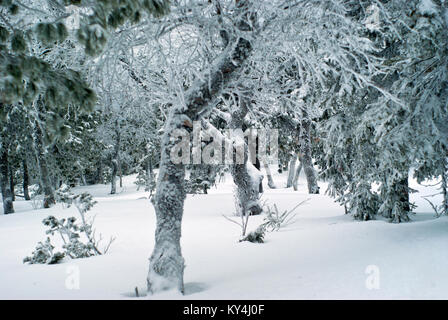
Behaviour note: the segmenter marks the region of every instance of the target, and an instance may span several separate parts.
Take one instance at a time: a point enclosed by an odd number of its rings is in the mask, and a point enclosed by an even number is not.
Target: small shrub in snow
[[[45,242],[39,242],[34,251],[33,251],[31,256],[24,258],[23,262],[31,264],[56,264],[65,257],[65,254],[60,252],[53,252],[54,247],[51,243],[48,236]]]
[[[73,259],[90,257],[91,256],[98,254],[97,250],[94,244],[90,241],[84,244],[79,240],[81,237],[80,233],[83,232],[83,225],[79,226],[76,222],[76,218],[72,217],[65,219],[64,218],[59,220],[53,216],[50,216],[43,220],[43,224],[51,229],[46,231],[47,234],[54,235],[55,233],[59,234],[64,244],[62,247],[65,251],[66,256],[68,256]]]
[[[137,190],[140,190],[140,188],[144,187],[145,192],[150,192],[150,194],[149,198],[151,198],[156,188],[156,181],[157,183],[156,173],[151,174],[153,175],[148,176],[144,170],[140,170],[136,178],[136,181],[134,182],[137,186]]]
[[[39,194],[35,194],[30,197],[31,199],[31,204],[34,210],[42,209],[43,207],[44,200],[44,196]]]
[[[100,233],[98,241],[95,236],[95,230],[93,226],[94,219],[88,219],[86,214],[96,203],[90,194],[84,193],[75,196],[65,184],[56,193],[56,200],[61,203],[67,208],[73,205],[76,207],[81,217],[81,221],[78,223],[75,217],[59,219],[53,216],[46,217],[41,223],[50,228],[45,233],[53,236],[58,233],[63,242],[63,247],[64,252],[62,258],[58,254],[59,259],[51,263],[56,263],[65,256],[75,259],[105,254],[114,240],[113,236],[104,249],[100,250],[98,245],[102,238]],[[48,263],[50,255],[54,246],[51,245],[49,237],[44,246],[40,241],[32,257],[28,257],[24,259],[24,263]],[[47,252],[47,259],[44,259],[43,252]],[[85,238],[84,242],[80,239]]]
[[[63,207],[68,207],[71,205],[74,194],[70,191],[70,187],[64,184],[55,192],[55,197],[57,202],[61,203]]]
[[[246,236],[241,239],[240,242],[247,241],[254,243],[264,243],[264,239],[265,233],[266,232],[265,228],[261,225],[256,230],[252,231]]]
[[[306,199],[298,204],[291,210],[285,210],[284,212],[280,213],[275,203],[273,206],[273,210],[270,206],[266,205],[266,209],[267,215],[264,219],[265,222],[261,225],[266,231],[278,231],[282,227],[289,225],[293,220],[297,213],[294,212],[298,207],[308,201],[310,199]]]

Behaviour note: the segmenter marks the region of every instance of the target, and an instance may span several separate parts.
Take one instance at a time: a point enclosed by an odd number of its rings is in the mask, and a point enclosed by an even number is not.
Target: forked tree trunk
[[[234,182],[237,186],[236,195],[238,200],[239,214],[245,216],[246,214],[257,215],[262,212],[262,208],[259,202],[259,196],[260,194],[258,186],[249,173],[247,166],[251,164],[248,164],[249,153],[247,144],[244,144],[244,152],[243,156],[244,161],[242,164],[238,162],[237,156],[233,165],[231,165],[231,172]],[[243,129],[243,121],[248,111],[248,103],[247,98],[239,96],[240,105],[238,109],[234,110],[231,114],[230,129]],[[244,136],[239,138],[244,140]]]
[[[304,113],[304,119],[301,123],[300,134],[300,149],[301,156],[300,161],[303,166],[307,181],[308,189],[309,194],[319,194],[319,188],[317,182],[317,174],[314,168],[312,159],[311,140],[310,135],[311,125],[311,121],[307,119],[307,115],[308,114]]]
[[[3,210],[4,214],[9,214],[14,213],[12,194],[10,187],[9,181],[8,158],[8,147],[1,143],[0,166],[0,184],[2,196],[3,204]]]
[[[231,80],[232,76],[238,71],[251,52],[252,48],[249,41],[243,38],[238,38],[236,44],[228,56],[219,61],[203,79],[199,79],[192,87],[196,89],[187,93],[183,105],[178,107],[172,107],[161,145],[161,160],[156,193],[153,199],[157,220],[156,224],[155,245],[150,259],[147,283],[149,292],[154,293],[161,290],[175,288],[184,293],[183,277],[185,264],[181,253],[180,238],[184,201],[186,196],[184,186],[185,166],[181,164],[175,165],[170,158],[170,154],[174,141],[170,141],[170,136],[175,129],[183,128],[191,132],[192,121],[199,120],[202,113],[208,111],[212,102],[216,99]],[[252,24],[248,23],[248,1],[238,0],[235,14],[242,20],[235,26],[241,31],[250,31]]]
[[[291,159],[289,165],[288,175],[287,182],[287,188],[290,188],[293,184],[294,177],[296,164],[297,160],[297,154],[294,154]]]
[[[22,161],[23,179],[23,186],[24,198],[25,200],[29,200],[31,199],[29,193],[29,177],[27,164],[26,159],[23,159]]]

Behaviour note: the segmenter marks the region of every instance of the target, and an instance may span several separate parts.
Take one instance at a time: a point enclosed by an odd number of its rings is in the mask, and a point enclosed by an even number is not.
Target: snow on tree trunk
[[[152,156],[148,157],[148,158],[145,170],[146,172],[145,187],[145,191],[150,191],[152,195],[153,186],[152,188],[152,186],[155,180],[153,167],[152,160]]]
[[[154,199],[154,203],[157,221],[155,239],[155,246],[150,261],[147,283],[149,292],[153,293],[164,290],[176,288],[182,293],[184,292],[183,276],[185,264],[181,252],[180,240],[184,201],[186,196],[184,184],[185,168],[183,164],[174,164],[170,158],[170,152],[174,145],[174,139],[170,139],[170,130],[166,130],[162,142],[162,152],[156,192]],[[176,121],[177,119],[172,116],[165,128],[170,129],[177,127],[181,127]]]
[[[262,162],[265,169],[268,182],[268,184],[269,188],[273,189],[277,188],[276,187],[274,183],[270,169],[268,164],[265,159],[262,159]]]
[[[25,200],[29,200],[31,199],[29,193],[29,177],[27,164],[26,159],[23,159],[22,161],[23,179],[23,186],[24,198]]]
[[[184,183],[185,169],[184,164],[174,164],[169,157],[174,141],[170,137],[174,130],[182,128],[191,131],[193,121],[199,119],[202,113],[210,110],[212,103],[221,93],[223,89],[231,80],[234,74],[238,72],[252,51],[252,47],[249,41],[243,38],[241,34],[236,40],[235,44],[231,51],[208,70],[203,77],[199,77],[185,94],[185,98],[182,104],[178,106],[173,106],[168,118],[161,144],[161,158],[157,183],[156,193],[153,199],[157,220],[156,224],[155,245],[150,259],[147,283],[149,293],[154,293],[166,289],[176,288],[183,293],[184,289],[183,277],[185,264],[181,252],[180,239],[184,200],[186,196]],[[249,31],[253,28],[245,19],[249,18],[247,13],[249,8],[248,2],[239,0],[235,14],[239,18],[236,27],[242,31]]]
[[[1,148],[0,171],[0,183],[3,202],[3,210],[4,214],[9,214],[14,213],[12,194],[10,187],[8,173],[8,151],[7,146],[1,144]]]
[[[296,164],[297,160],[297,154],[294,154],[291,159],[289,165],[288,175],[287,182],[287,188],[290,188],[293,184],[294,177]]]
[[[299,165],[296,170],[294,176],[293,183],[292,183],[294,191],[297,191],[298,189],[298,181],[303,165],[301,161],[299,161]]]
[[[251,169],[247,167],[250,165],[256,170],[256,169],[248,160],[249,156],[248,147],[244,140],[244,136],[234,137],[237,143],[238,144],[243,145],[244,150],[243,159],[243,163],[237,163],[237,157],[235,157],[235,161],[233,165],[231,165],[231,172],[234,182],[237,185],[236,194],[239,210],[238,214],[245,216],[248,213],[252,215],[257,215],[261,213],[262,209],[259,200],[260,195],[259,190],[259,179]],[[242,133],[243,124],[244,124],[243,120],[248,112],[248,102],[246,98],[240,96],[239,99],[240,103],[239,108],[237,107],[231,112],[230,128],[236,130],[241,129],[241,135]]]
[[[41,185],[44,193],[44,198],[43,207],[48,208],[54,204],[55,204],[55,199],[48,168],[47,164],[43,132],[40,126],[42,124],[38,123],[44,121],[40,118],[39,121],[35,121],[34,126],[34,145],[38,167],[39,168],[40,178]],[[43,106],[43,102],[41,97],[39,97],[36,102],[39,112],[39,114],[43,115],[45,111]]]
[[[112,161],[112,165],[111,182],[111,190],[110,194],[116,194],[116,184],[118,168],[118,163],[116,159],[113,159]]]
[[[309,194],[319,194],[319,188],[317,182],[317,175],[314,168],[312,159],[311,144],[310,131],[311,121],[306,118],[306,114],[304,115],[305,119],[301,121],[300,142],[300,151],[301,155],[299,160],[303,166],[307,181]]]

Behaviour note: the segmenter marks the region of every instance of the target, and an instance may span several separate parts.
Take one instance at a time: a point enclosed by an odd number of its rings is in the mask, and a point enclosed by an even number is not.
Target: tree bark
[[[266,159],[262,159],[262,162],[265,169],[268,182],[268,184],[269,188],[274,189],[276,188],[275,184],[273,180],[271,172],[268,163],[264,160]]]
[[[13,203],[8,174],[9,174],[8,163],[8,147],[1,143],[0,176],[0,184],[2,196],[3,204],[3,210],[4,214],[9,214],[14,213]]]
[[[442,175],[442,185],[443,203],[443,207],[442,209],[444,214],[447,215],[448,215],[448,159],[446,159],[445,162],[444,171]]]
[[[111,190],[110,194],[116,194],[116,184],[118,168],[118,164],[116,159],[113,159],[112,161],[112,165],[111,182]]]
[[[95,184],[102,184],[104,183],[103,170],[103,161],[100,159],[99,159],[97,164],[97,168],[95,176]]]
[[[112,161],[111,186],[111,190],[110,194],[116,194],[116,185],[117,175],[119,171],[119,153],[121,141],[121,136],[118,119],[115,122],[115,146],[114,151],[112,157]],[[120,188],[121,186],[121,180],[120,182]]]
[[[48,168],[47,163],[45,152],[44,136],[39,122],[43,122],[43,119],[39,117],[38,121],[35,121],[34,126],[34,145],[36,156],[37,163],[39,168],[41,185],[44,192],[44,198],[43,207],[48,208],[54,204],[55,204],[55,199]],[[39,97],[36,102],[38,109],[40,114],[43,115],[45,112],[43,104],[42,97]]]
[[[304,113],[304,118],[301,123],[300,134],[300,149],[301,156],[300,161],[303,166],[307,181],[309,194],[319,194],[319,188],[317,182],[317,175],[314,168],[312,159],[311,142],[310,134],[311,126],[311,120],[307,119],[307,115],[308,114]]]
[[[294,177],[296,164],[297,160],[297,154],[294,154],[291,159],[289,165],[288,175],[287,182],[287,188],[290,188],[293,184]]]
[[[297,191],[298,189],[298,181],[301,171],[303,167],[303,165],[301,161],[299,161],[299,165],[296,170],[294,176],[293,183],[292,183],[294,191]]]
[[[12,198],[12,201],[15,201],[15,186],[14,175],[14,171],[11,164],[10,166],[9,164],[9,181]]]
[[[153,166],[152,161],[152,156],[148,157],[146,167],[146,180],[145,191],[149,191],[151,197],[153,190],[153,186],[152,188],[155,179],[154,174]]]
[[[183,128],[191,131],[193,121],[200,119],[202,115],[210,110],[213,102],[232,79],[233,74],[237,73],[252,51],[252,47],[249,41],[240,37],[236,39],[236,43],[229,55],[221,60],[207,72],[204,78],[199,78],[193,86],[194,90],[186,93],[183,106],[172,107],[167,123],[161,145],[161,159],[156,194],[153,199],[157,220],[156,224],[155,245],[150,259],[147,283],[149,292],[153,293],[165,289],[176,288],[183,293],[184,289],[183,277],[185,264],[181,252],[180,239],[184,200],[186,196],[184,187],[185,165],[171,163],[170,152],[174,142],[169,139],[175,129]],[[236,27],[242,31],[251,31],[251,25],[248,21],[248,2],[241,0],[237,4],[237,9],[235,13],[241,20]]]
[[[170,151],[174,145],[174,141],[170,141],[168,129],[163,137],[160,167],[157,185],[156,193],[153,199],[155,208],[157,221],[155,239],[155,246],[151,256],[147,283],[149,292],[153,293],[167,289],[176,288],[182,293],[184,293],[183,275],[185,267],[180,245],[181,229],[184,201],[186,196],[184,184],[185,170],[184,165],[172,163],[170,159]],[[167,124],[167,128],[172,127],[182,128],[173,116]]]
[[[237,187],[236,194],[238,201],[238,205],[240,210],[239,214],[245,216],[246,214],[257,215],[261,213],[262,209],[259,200],[259,186],[255,187],[256,185],[248,171],[248,160],[249,154],[246,142],[244,145],[244,163],[240,164],[234,163],[231,167],[231,173],[234,181]],[[248,105],[249,101],[244,97],[240,96],[239,98],[240,106],[234,110],[231,114],[230,129],[243,129],[243,120],[248,112]],[[240,138],[244,140],[244,137]]]
[[[254,165],[257,170],[261,172],[261,165],[260,160],[258,154],[259,156],[259,138],[257,135],[256,139],[255,162],[255,164]],[[261,179],[259,186],[259,193],[262,194],[263,192],[263,184]]]
[[[22,160],[23,178],[23,186],[24,198],[25,200],[29,200],[31,199],[29,193],[29,177],[27,164],[26,159],[24,159]]]

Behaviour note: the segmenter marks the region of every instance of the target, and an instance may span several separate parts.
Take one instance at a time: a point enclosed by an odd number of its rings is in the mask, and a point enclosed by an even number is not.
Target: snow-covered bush
[[[137,190],[141,190],[139,189],[143,187],[146,192],[150,192],[150,198],[155,191],[157,179],[156,177],[156,173],[152,173],[152,176],[147,174],[142,168],[138,172],[135,183],[137,186]]]
[[[115,238],[111,237],[108,243],[102,251],[98,247],[99,243],[102,239],[101,233],[98,240],[95,238],[95,230],[93,226],[94,219],[87,219],[86,214],[96,203],[90,194],[86,193],[75,195],[71,192],[68,186],[64,185],[55,193],[57,201],[61,203],[68,209],[72,204],[76,207],[81,217],[81,221],[77,224],[77,219],[73,217],[58,219],[53,216],[49,216],[42,221],[45,226],[49,227],[45,234],[53,236],[58,233],[63,242],[62,248],[64,252],[62,256],[58,252],[53,259],[52,251],[54,247],[51,243],[49,236],[43,245],[40,241],[31,257],[26,257],[23,262],[36,263],[56,263],[61,260],[65,255],[73,259],[84,258],[92,256],[106,254]]]
[[[99,254],[96,248],[94,243],[93,243],[88,239],[87,243],[80,242],[81,234],[85,228],[83,225],[76,224],[76,218],[72,217],[65,219],[64,218],[59,220],[53,216],[50,216],[43,220],[43,224],[51,229],[46,231],[47,234],[51,234],[52,236],[56,233],[58,233],[62,239],[64,244],[62,247],[65,251],[65,255],[73,259],[90,257]]]
[[[63,184],[55,193],[56,201],[62,204],[63,208],[68,207],[71,205],[72,199],[74,195],[70,190],[70,187],[65,184]]]
[[[241,239],[240,242],[247,241],[254,243],[264,243],[264,238],[266,231],[265,227],[262,225],[255,229],[257,230],[252,231],[246,236]]]
[[[48,236],[45,242],[39,242],[35,249],[32,253],[32,255],[25,258],[23,260],[24,263],[35,264],[56,264],[65,257],[65,254],[60,252],[53,252],[54,247],[51,243]]]

